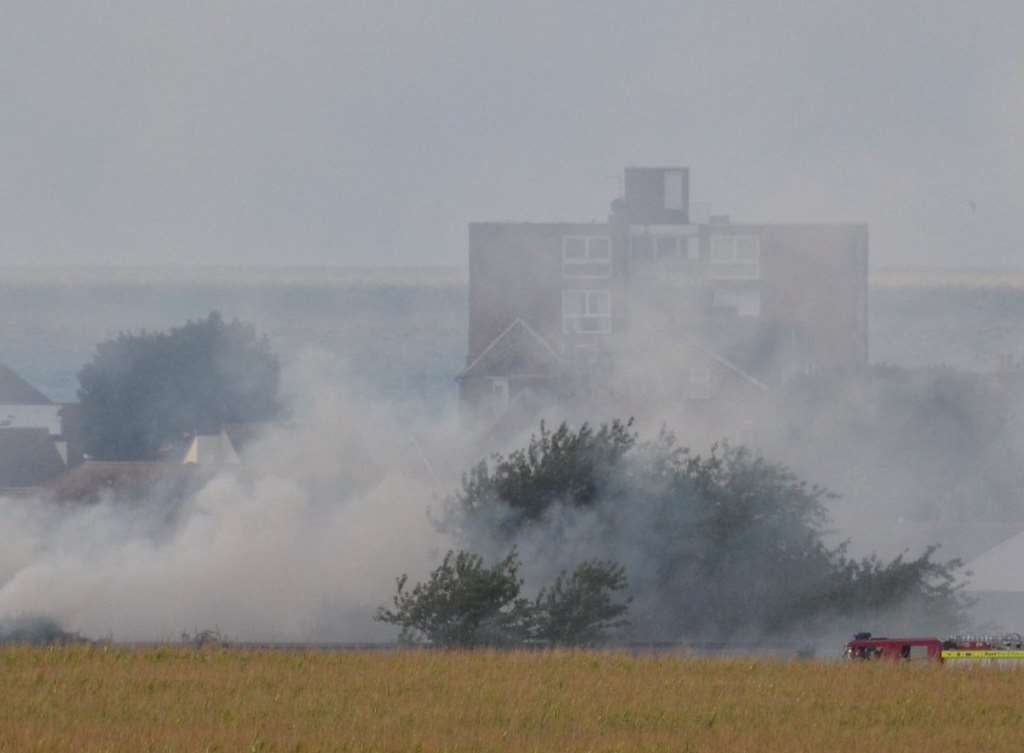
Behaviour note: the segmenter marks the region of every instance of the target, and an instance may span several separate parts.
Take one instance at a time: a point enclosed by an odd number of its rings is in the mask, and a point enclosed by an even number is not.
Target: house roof
[[[273,427],[283,425],[270,422],[247,422],[243,423],[224,424],[223,429],[233,448],[237,452],[243,452],[248,445],[260,438]]]
[[[213,474],[210,470],[199,465],[158,462],[130,462],[88,461],[49,483],[46,487],[55,500],[66,502],[96,502],[106,495],[125,500],[140,500],[155,497],[172,499],[183,498],[200,489],[202,485]]]
[[[184,464],[199,464],[220,466],[226,464],[239,464],[239,457],[226,429],[219,434],[213,435],[195,435],[183,459]]]
[[[967,563],[964,569],[972,573],[967,590],[975,592],[1005,592],[1024,593],[1024,572],[1020,569],[1019,564],[1024,556],[1024,533],[1018,533]]]
[[[38,486],[60,475],[65,469],[65,464],[49,431],[45,428],[2,428],[0,432],[0,488],[21,488]]]
[[[50,405],[52,401],[7,366],[0,364],[0,404],[19,405]]]
[[[472,376],[504,376],[527,373],[534,375],[555,371],[561,368],[564,363],[562,358],[546,340],[521,318],[516,318],[512,323],[484,348],[478,356],[455,378],[459,380]]]

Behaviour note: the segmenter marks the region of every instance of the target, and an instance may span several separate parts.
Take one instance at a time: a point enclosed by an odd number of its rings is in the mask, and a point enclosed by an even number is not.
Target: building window
[[[562,294],[563,320],[563,330],[566,334],[579,333],[589,333],[606,334],[611,332],[611,299],[610,292],[606,290],[564,290]]]
[[[611,239],[606,236],[564,236],[562,249],[563,253],[563,276],[569,278],[607,278],[611,276]]]
[[[716,235],[711,238],[709,264],[710,276],[714,279],[748,280],[760,278],[760,253],[759,238],[755,236],[736,236]]]
[[[681,259],[693,262],[700,261],[700,239],[697,235],[644,234],[630,236],[631,255],[638,258],[648,258],[663,259],[670,258]]]
[[[760,318],[761,310],[761,295],[759,290],[730,289],[728,290],[715,290],[713,296],[713,307],[721,309],[732,309],[738,317]]]

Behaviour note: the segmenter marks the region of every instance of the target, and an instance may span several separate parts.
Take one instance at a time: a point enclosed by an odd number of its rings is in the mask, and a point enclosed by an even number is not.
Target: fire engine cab
[[[951,660],[1024,660],[1024,638],[1018,633],[979,636],[971,635],[960,635],[944,640],[936,638],[898,638],[876,637],[866,633],[857,633],[846,645],[845,657],[852,660],[865,660],[884,659],[898,661],[921,659],[941,662]]]
[[[874,637],[869,633],[857,633],[853,640],[846,644],[846,658],[857,660],[885,659],[892,660],[905,660],[924,659],[938,661],[942,659],[943,642],[935,638],[896,638]]]

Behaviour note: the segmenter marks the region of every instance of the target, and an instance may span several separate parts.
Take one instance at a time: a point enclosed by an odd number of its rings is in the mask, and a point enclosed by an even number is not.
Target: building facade
[[[469,322],[467,368],[458,376],[463,400],[469,411],[485,417],[502,415],[525,393],[531,400],[615,399],[630,407],[640,401],[671,401],[720,413],[724,402],[743,401],[751,395],[768,392],[794,375],[820,369],[849,369],[868,363],[868,230],[865,224],[750,224],[692,211],[688,168],[626,168],[623,197],[615,200],[606,223],[472,223],[469,228]]]
[[[82,452],[79,434],[79,412],[77,404],[58,404],[53,402],[9,368],[0,363],[0,490],[33,487],[51,479],[82,462]]]

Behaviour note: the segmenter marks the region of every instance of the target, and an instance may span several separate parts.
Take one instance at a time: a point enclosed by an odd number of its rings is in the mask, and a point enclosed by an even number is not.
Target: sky
[[[856,221],[870,224],[873,265],[1021,266],[1024,205],[1024,3],[1014,0],[935,2],[904,0],[575,1],[317,0],[214,0],[153,3],[107,0],[5,0],[0,36],[0,265],[465,265],[468,222],[484,220],[604,220],[624,165],[690,165],[691,198],[739,221]]]

